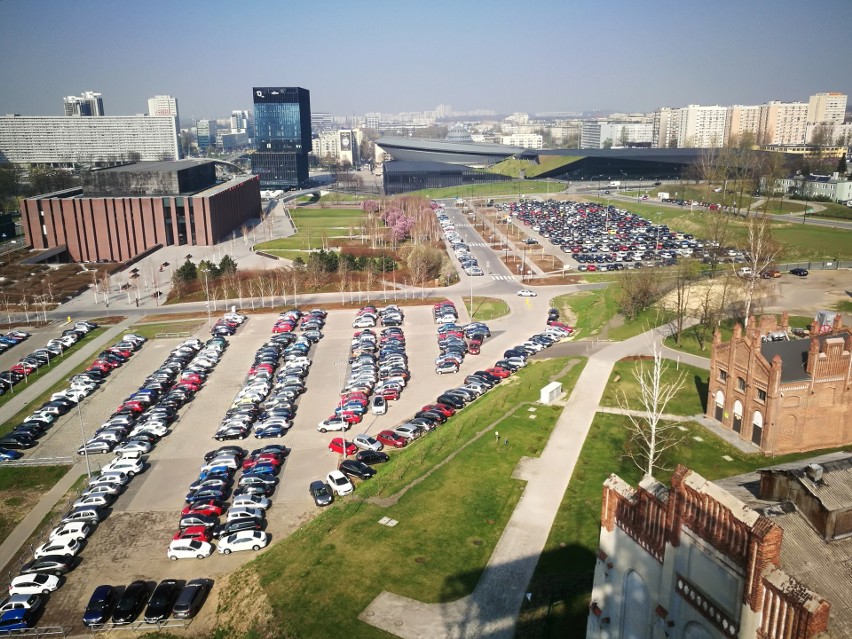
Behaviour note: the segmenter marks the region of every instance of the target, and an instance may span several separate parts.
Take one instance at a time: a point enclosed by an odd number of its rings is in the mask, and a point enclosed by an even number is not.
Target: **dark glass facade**
[[[509,181],[510,177],[461,165],[430,162],[391,161],[384,164],[383,175],[383,187],[386,195],[393,195],[431,188],[463,187],[478,184]]]
[[[312,148],[311,134],[310,95],[308,90],[297,87],[253,87],[254,117],[254,153],[252,157],[252,172],[260,177],[261,189],[281,189],[298,188],[308,180],[308,155]]]

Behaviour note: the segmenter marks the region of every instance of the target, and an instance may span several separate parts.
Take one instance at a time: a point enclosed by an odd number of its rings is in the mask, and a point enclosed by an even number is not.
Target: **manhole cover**
[[[479,546],[482,544],[482,540],[477,539],[472,541],[473,544]]]
[[[371,617],[375,615],[375,612],[371,610],[366,612],[366,616]]]
[[[397,620],[393,622],[395,626],[400,627],[402,626],[404,622],[401,620]]]
[[[425,563],[426,560],[425,557],[416,557],[415,560],[416,563],[421,564]]]

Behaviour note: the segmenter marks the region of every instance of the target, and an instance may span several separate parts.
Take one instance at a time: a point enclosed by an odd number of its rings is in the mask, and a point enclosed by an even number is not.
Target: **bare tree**
[[[634,319],[643,311],[650,307],[659,298],[660,282],[659,269],[642,269],[623,272],[620,300],[619,300],[622,313],[629,319]]]
[[[655,342],[652,347],[653,358],[650,368],[646,366],[646,360],[642,360],[633,374],[639,388],[635,396],[640,408],[632,410],[626,394],[622,391],[618,404],[626,411],[629,422],[630,446],[627,451],[627,455],[647,477],[652,476],[655,470],[665,470],[659,461],[663,453],[677,445],[681,439],[674,423],[667,422],[664,417],[668,404],[684,385],[686,378],[686,372],[681,372],[671,381],[666,374],[669,368],[669,362],[663,359],[660,343]]]
[[[744,324],[747,327],[755,294],[759,284],[762,280],[761,274],[774,262],[781,249],[781,245],[773,239],[771,218],[767,215],[756,213],[747,220],[746,238],[742,249],[748,271],[741,271],[746,295],[746,302]],[[736,269],[736,263],[732,266]]]
[[[708,280],[698,304],[699,322],[693,328],[693,333],[701,351],[705,351],[712,332],[720,321],[728,302],[728,294],[732,277],[727,275],[721,278]]]
[[[692,287],[698,277],[697,268],[698,264],[692,261],[684,261],[678,263],[673,272],[673,309],[674,316],[673,320],[676,328],[676,332],[674,336],[676,345],[680,345],[685,320],[690,308],[690,300],[692,292]]]
[[[342,301],[345,305],[345,293],[348,287],[349,279],[349,269],[347,261],[344,259],[340,259],[338,263],[338,289],[341,294]]]

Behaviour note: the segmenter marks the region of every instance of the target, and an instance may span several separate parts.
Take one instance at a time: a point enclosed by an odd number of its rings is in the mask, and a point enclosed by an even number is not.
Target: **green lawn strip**
[[[852,300],[843,300],[836,303],[834,307],[835,310],[842,313],[852,313]]]
[[[34,383],[38,381],[41,374],[49,372],[53,365],[60,364],[64,358],[71,355],[85,344],[89,343],[108,330],[108,327],[99,326],[98,328],[92,330],[83,338],[64,351],[62,355],[53,359],[49,365],[43,366],[28,376],[28,381],[23,380],[16,385],[14,392],[8,391],[2,396],[0,396],[0,406],[2,406],[18,393],[27,387],[28,383]],[[20,357],[24,357],[30,352],[22,349]]]
[[[777,257],[779,262],[826,258],[837,259],[852,259],[852,231],[842,229],[802,224],[800,220],[794,219],[789,222],[776,222],[772,224],[774,239],[783,245],[782,253]],[[710,217],[721,213],[699,209],[690,211],[688,206],[676,209],[656,203],[615,202],[616,206],[621,206],[632,212],[638,213],[655,223],[659,221],[669,226],[672,230],[692,234],[701,239],[708,239],[710,235],[708,230]],[[746,242],[746,221],[739,217],[731,217],[729,227],[729,244],[744,246]],[[606,198],[583,195],[584,199],[601,203],[607,202]]]
[[[542,174],[567,165],[584,158],[579,156],[540,155],[538,163],[513,158],[509,158],[498,163],[490,167],[490,171],[511,177],[519,178],[522,170],[526,178],[534,178]]]
[[[537,407],[538,418],[532,421],[524,403],[535,400],[539,388],[553,377],[576,379],[580,365],[563,374],[568,358],[536,362],[459,414],[435,431],[405,450],[392,452],[392,461],[378,468],[380,474],[356,488],[358,499],[344,498],[245,568],[256,571],[284,630],[297,637],[337,637],[340,628],[357,624],[358,637],[387,637],[383,632],[355,621],[357,616],[383,589],[427,602],[452,601],[472,591],[523,490],[524,482],[512,479],[512,473],[521,456],[538,456],[561,410],[557,407]],[[409,487],[394,504],[384,508],[364,500],[372,496],[390,497]],[[476,439],[477,433],[499,418],[500,443],[488,432]],[[391,529],[376,522],[387,515],[400,523]],[[452,451],[458,451],[453,461],[437,467]]]
[[[609,339],[619,341],[633,337],[665,323],[671,319],[671,314],[664,309],[659,304],[655,304],[641,312],[633,319],[624,319],[623,323],[609,326],[606,336]]]
[[[433,189],[425,189],[413,192],[412,195],[420,195],[431,198],[470,197],[482,197],[492,195],[515,195],[531,193],[539,194],[556,193],[562,190],[562,184],[534,180],[528,181],[514,180],[507,182],[498,182]]]
[[[366,195],[359,195],[348,193],[329,192],[323,195],[319,198],[319,201],[335,204],[353,202],[360,202],[371,197]]]
[[[852,207],[833,202],[812,202],[807,205],[815,212],[809,215],[809,217],[815,217],[833,219],[852,219]],[[805,207],[805,202],[794,202],[802,207],[798,211],[803,211]],[[817,207],[822,207],[822,210],[817,210]]]
[[[574,326],[576,337],[588,337],[599,333],[603,326],[613,318],[618,312],[616,297],[618,293],[617,287],[610,286],[606,288],[563,295],[555,298],[551,301],[551,305],[561,311],[563,316],[567,318],[573,316],[577,318]]]
[[[507,315],[511,312],[508,305],[503,299],[488,297],[475,297],[473,299],[473,305],[471,308],[471,300],[468,296],[464,298],[465,305],[471,318],[478,321],[490,321]]]
[[[713,331],[707,329],[703,351],[696,336],[702,328],[699,324],[683,331],[680,337],[680,344],[676,343],[674,336],[668,337],[663,341],[667,347],[703,357],[709,358],[712,346]],[[722,342],[730,341],[734,325],[740,320],[733,318],[721,320],[719,326]],[[813,320],[813,317],[799,316],[789,316],[788,320],[790,328],[807,328]]]
[[[169,322],[144,324],[138,324],[130,327],[128,331],[150,339],[156,338],[157,334],[174,333],[182,333],[187,332],[191,334],[195,332],[204,322],[203,320],[189,320],[182,322]]]
[[[541,637],[544,624],[549,628],[548,636],[572,636],[575,629],[585,627],[599,537],[602,484],[613,472],[635,487],[643,473],[623,454],[626,441],[625,417],[599,413],[595,418],[584,444],[570,483],[558,512],[547,543],[530,586],[533,602],[522,609],[521,626],[527,630],[516,637]],[[663,454],[663,464],[670,470],[656,473],[657,479],[666,485],[677,463],[683,464],[710,480],[714,480],[753,471],[760,468],[809,458],[829,451],[818,451],[770,458],[742,453],[697,424],[684,423],[683,438],[680,445]],[[550,602],[561,604],[554,606],[547,615]],[[732,461],[723,460],[724,455],[731,457]],[[702,438],[702,442],[694,441],[695,436]]]
[[[662,383],[673,383],[679,376],[684,375],[684,383],[682,388],[670,401],[665,412],[672,415],[692,416],[704,413],[707,390],[708,371],[700,368],[668,361],[662,379]],[[637,398],[639,394],[639,386],[634,374],[639,372],[640,366],[644,366],[646,371],[654,364],[649,358],[643,361],[631,360],[622,360],[615,364],[607,386],[601,400],[601,406],[621,408],[623,395],[627,397],[627,407],[632,410],[644,410]]]
[[[6,538],[9,534],[27,515],[39,500],[42,494],[50,489],[68,470],[68,466],[8,467],[0,467],[0,505],[2,509],[0,513],[0,538]]]

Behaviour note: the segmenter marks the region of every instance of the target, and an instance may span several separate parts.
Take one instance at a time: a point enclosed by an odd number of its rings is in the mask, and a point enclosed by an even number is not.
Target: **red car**
[[[201,386],[188,380],[183,380],[175,384],[174,388],[183,388],[193,393],[197,392]]]
[[[501,379],[507,378],[511,373],[506,369],[499,367],[492,367],[490,368],[486,368],[485,371],[490,374]]]
[[[199,514],[220,516],[224,509],[224,504],[218,500],[212,499],[210,500],[197,502],[189,504],[182,509],[181,514],[182,516],[190,514]]]
[[[423,406],[420,410],[427,411],[432,411],[437,412],[447,417],[453,416],[456,410],[451,407],[443,404],[436,403],[432,404],[428,404]]]
[[[468,353],[472,355],[479,355],[481,351],[480,352],[481,343],[477,340],[471,340],[468,344]]]
[[[36,370],[36,367],[28,363],[20,362],[12,367],[11,366],[11,370],[15,372],[26,376]]]
[[[378,394],[388,401],[395,401],[399,399],[400,395],[399,390],[394,388],[383,388]]]
[[[273,466],[280,467],[283,462],[279,456],[271,453],[264,453],[254,457],[248,458],[243,462],[242,467],[245,470],[249,469],[258,464],[268,464]]]
[[[384,430],[376,435],[376,440],[387,446],[393,446],[391,447],[401,448],[407,446],[408,440],[402,436],[390,430]]]
[[[182,382],[188,382],[193,384],[200,385],[203,381],[201,377],[195,373],[182,373]]]
[[[183,539],[194,540],[209,542],[211,541],[211,530],[202,526],[191,526],[181,531],[179,531],[173,536],[173,540],[179,540]]]
[[[332,415],[327,419],[332,420],[336,418],[342,419],[344,421],[348,424],[356,424],[361,422],[363,418],[361,414],[353,411],[345,410],[337,414]]]
[[[343,440],[344,439],[338,437],[331,440],[328,447],[330,452],[341,454],[343,454],[343,447],[345,441],[346,451],[346,455],[353,455],[357,453],[358,449],[352,442]]]
[[[115,411],[118,412],[127,409],[135,413],[141,413],[147,410],[145,406],[139,402],[135,401],[128,401],[119,406]]]
[[[130,358],[133,353],[129,350],[116,347],[112,347],[108,349],[111,353],[115,353],[121,356],[126,358]]]

